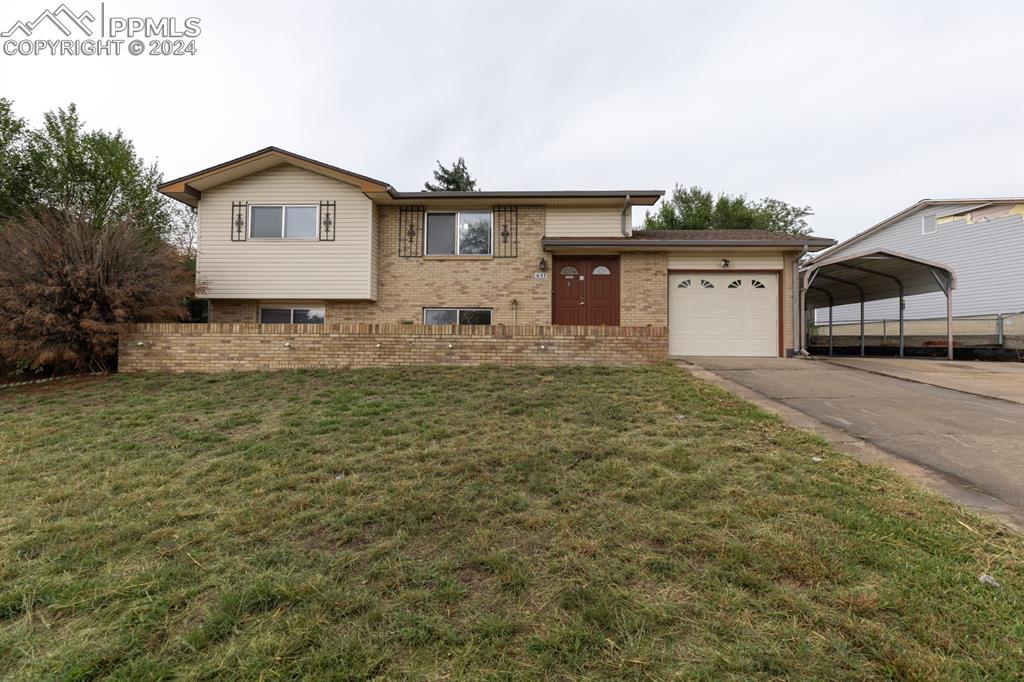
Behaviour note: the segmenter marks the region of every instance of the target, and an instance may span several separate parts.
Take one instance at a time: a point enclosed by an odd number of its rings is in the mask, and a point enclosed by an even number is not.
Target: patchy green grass
[[[119,678],[537,678],[1010,678],[1020,676],[1024,659],[1024,541],[913,487],[881,469],[863,466],[732,396],[666,366],[647,369],[559,369],[437,368],[201,376],[121,376],[0,393],[0,678]],[[1003,590],[978,584],[982,571],[997,576]]]

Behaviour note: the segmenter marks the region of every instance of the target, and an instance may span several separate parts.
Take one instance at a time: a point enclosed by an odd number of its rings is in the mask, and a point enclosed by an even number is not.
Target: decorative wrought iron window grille
[[[514,258],[518,256],[518,212],[516,206],[494,206],[493,211],[494,234],[493,239],[494,245],[493,252],[495,258]]]
[[[319,203],[320,209],[320,223],[318,227],[318,237],[319,241],[335,241],[336,231],[336,223],[335,212],[336,202],[332,201],[322,201]]]
[[[247,223],[248,215],[248,202],[232,202],[232,215],[230,231],[231,241],[246,241],[248,233]]]
[[[424,250],[424,222],[425,210],[423,206],[401,206],[399,212],[398,231],[397,235],[398,243],[398,256],[403,257],[422,257]]]

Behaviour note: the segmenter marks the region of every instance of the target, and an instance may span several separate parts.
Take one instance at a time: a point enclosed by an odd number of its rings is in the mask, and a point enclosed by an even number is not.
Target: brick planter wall
[[[216,324],[143,324],[127,326],[120,335],[118,363],[120,372],[162,371],[171,372],[208,372],[310,368],[344,369],[366,367],[412,365],[477,365],[482,364],[551,366],[596,364],[623,365],[653,364],[667,359],[667,327],[472,326],[455,327],[385,324],[274,325]]]

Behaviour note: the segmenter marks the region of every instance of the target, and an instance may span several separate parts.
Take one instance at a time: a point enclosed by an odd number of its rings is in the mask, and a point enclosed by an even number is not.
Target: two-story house
[[[794,317],[795,258],[834,245],[833,240],[747,230],[701,231],[633,231],[631,207],[654,205],[663,194],[662,190],[400,192],[385,182],[271,147],[162,184],[159,191],[198,209],[197,280],[210,304],[210,322],[313,323],[371,322],[440,325],[575,325],[668,326],[672,355],[784,355],[792,351],[800,322]]]

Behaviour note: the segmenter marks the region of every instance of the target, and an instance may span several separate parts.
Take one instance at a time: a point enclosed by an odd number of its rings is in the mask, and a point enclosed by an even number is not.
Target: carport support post
[[[860,355],[865,357],[865,298],[863,290],[861,290],[860,295]]]
[[[947,302],[947,345],[948,349],[947,358],[949,361],[954,359],[952,316],[952,279],[947,275],[945,291]]]
[[[829,355],[832,356],[833,354],[833,308],[830,301],[828,313],[829,327]],[[831,294],[829,297],[831,298]]]
[[[904,357],[904,309],[905,303],[902,283],[899,288],[899,357]]]

